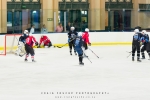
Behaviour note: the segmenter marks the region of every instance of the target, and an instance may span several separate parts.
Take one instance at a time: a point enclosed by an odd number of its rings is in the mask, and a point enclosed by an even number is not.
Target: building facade
[[[23,30],[30,28],[33,23],[35,26],[36,32],[39,33],[41,28],[43,24],[45,24],[48,31],[49,32],[55,32],[55,29],[58,24],[58,23],[62,23],[63,27],[64,27],[64,31],[66,31],[66,26],[68,22],[70,22],[72,26],[76,27],[77,31],[83,31],[85,27],[87,27],[92,31],[129,31],[134,28],[134,27],[139,26],[144,29],[146,29],[150,28],[150,0],[0,0],[0,33],[22,33]]]

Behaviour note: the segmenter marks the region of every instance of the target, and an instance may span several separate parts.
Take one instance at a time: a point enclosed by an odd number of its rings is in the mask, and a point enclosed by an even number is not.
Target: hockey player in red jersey
[[[40,42],[38,47],[40,47],[40,46],[43,42],[44,46],[46,46],[51,47],[52,45],[51,41],[50,40],[46,35],[42,35],[40,39]]]
[[[35,38],[35,37],[31,35],[27,35],[29,36],[26,38],[25,44],[25,48],[26,54],[25,61],[29,61],[27,59],[30,53],[32,61],[33,62],[35,62],[34,57],[35,53],[34,52],[33,46],[35,42],[35,45],[38,45],[38,43]]]
[[[86,51],[88,48],[87,43],[90,47],[91,45],[91,44],[89,40],[89,32],[88,34],[89,30],[90,29],[86,28],[84,33],[82,33],[82,38],[84,41],[83,45],[84,49],[84,54],[86,54],[83,56],[89,57],[87,56],[86,55],[87,55],[86,52]]]

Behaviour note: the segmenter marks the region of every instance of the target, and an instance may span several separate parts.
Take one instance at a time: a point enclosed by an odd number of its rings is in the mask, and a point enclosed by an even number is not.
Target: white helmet
[[[145,34],[146,34],[146,30],[142,30],[142,33]]]
[[[24,34],[28,34],[28,30],[24,30]]]
[[[69,28],[73,31],[75,28],[76,27],[73,27]]]
[[[139,32],[139,29],[135,29],[134,31],[135,33]]]
[[[86,27],[85,32],[89,32],[89,29],[87,28]]]
[[[84,33],[80,32],[78,33],[78,37],[82,37],[82,34]]]

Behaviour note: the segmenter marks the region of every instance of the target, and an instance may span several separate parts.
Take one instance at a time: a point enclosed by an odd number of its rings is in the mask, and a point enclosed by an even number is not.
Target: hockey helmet
[[[29,33],[28,30],[24,30],[24,34],[28,34]]]
[[[69,28],[71,29],[72,32],[75,28],[76,27],[74,27]]]
[[[89,29],[87,28],[86,27],[85,32],[89,32]]]
[[[139,29],[135,29],[134,31],[135,33],[139,32]]]
[[[146,30],[142,30],[142,34],[146,34]]]
[[[84,33],[80,32],[78,33],[78,37],[82,37],[82,34]]]

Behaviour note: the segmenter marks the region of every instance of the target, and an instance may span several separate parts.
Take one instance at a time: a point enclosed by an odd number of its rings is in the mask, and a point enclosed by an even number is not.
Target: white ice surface
[[[146,59],[139,63],[137,61],[131,62],[131,55],[128,59],[127,56],[130,54],[125,51],[131,51],[131,46],[93,46],[89,48],[91,49],[100,57],[99,59],[88,49],[88,55],[92,62],[91,64],[85,57],[84,59],[85,66],[78,66],[78,57],[74,55],[70,56],[68,47],[58,48],[35,49],[35,60],[38,62],[32,63],[30,56],[28,62],[24,62],[24,57],[19,57],[14,55],[0,56],[0,100],[150,100],[150,61]],[[106,92],[107,94],[92,95],[78,94],[74,94],[77,92]],[[73,92],[73,95],[65,94],[57,94],[57,92]],[[43,92],[52,92],[55,94],[40,94]],[[64,96],[77,96],[72,98],[64,98]],[[59,99],[54,96],[63,96]],[[85,98],[76,98],[83,96]],[[145,53],[147,58],[148,58],[147,53]],[[93,95],[95,98],[91,98]],[[89,98],[86,98],[87,95]]]

